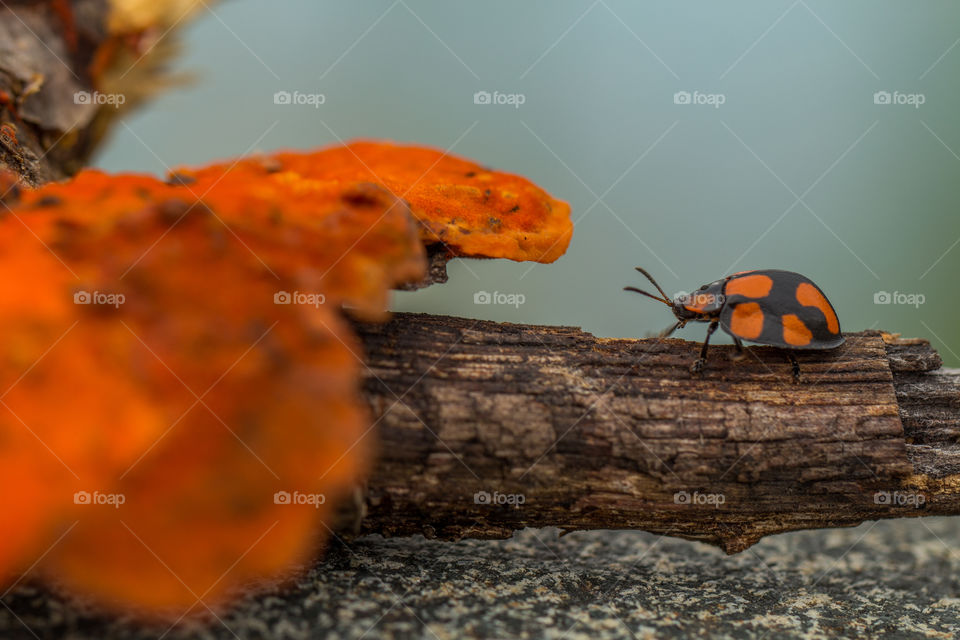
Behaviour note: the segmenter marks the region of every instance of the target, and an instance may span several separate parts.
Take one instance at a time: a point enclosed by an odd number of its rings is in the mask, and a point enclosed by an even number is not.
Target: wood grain
[[[556,526],[566,530],[606,528],[640,529],[717,544],[730,553],[744,550],[765,535],[798,529],[857,525],[867,519],[960,513],[960,420],[960,375],[939,369],[941,359],[924,340],[900,340],[878,331],[847,334],[846,344],[831,352],[798,353],[803,379],[795,383],[786,354],[775,348],[751,347],[743,361],[731,361],[732,347],[716,347],[701,378],[689,373],[699,345],[687,340],[600,339],[576,328],[517,325],[420,314],[397,314],[389,323],[356,325],[367,350],[366,392],[381,440],[381,456],[367,488],[360,532],[399,535],[418,533],[446,539],[507,537],[521,527]]]

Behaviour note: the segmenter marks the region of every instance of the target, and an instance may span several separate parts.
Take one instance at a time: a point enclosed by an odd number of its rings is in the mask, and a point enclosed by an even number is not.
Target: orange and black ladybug
[[[662,298],[632,286],[624,289],[639,293],[669,305],[678,321],[660,336],[665,338],[692,321],[709,322],[707,334],[698,359],[691,366],[691,372],[700,373],[704,367],[710,338],[719,325],[733,337],[738,356],[743,354],[742,340],[788,349],[823,350],[836,348],[844,342],[836,312],[819,287],[803,275],[787,271],[770,269],[739,272],[701,287],[693,293],[679,295],[672,301],[644,268],[636,267],[656,287]],[[799,378],[799,367],[794,356],[788,353],[794,368],[794,376]]]

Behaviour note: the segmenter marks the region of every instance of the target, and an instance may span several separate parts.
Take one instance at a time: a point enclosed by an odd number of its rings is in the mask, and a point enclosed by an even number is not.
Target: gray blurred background
[[[95,163],[104,169],[163,173],[168,166],[196,164],[258,150],[311,148],[357,137],[387,138],[433,145],[529,178],[572,205],[576,231],[567,254],[551,266],[499,261],[452,262],[449,284],[396,295],[394,308],[525,323],[578,325],[600,336],[636,337],[667,327],[672,319],[667,308],[620,289],[640,282],[633,266],[647,266],[671,295],[745,268],[781,268],[802,272],[819,284],[836,306],[844,331],[878,328],[929,338],[949,366],[960,366],[960,299],[954,293],[960,258],[960,3],[928,0],[921,5],[886,0],[639,3],[622,0],[448,2],[443,0],[289,1],[277,5],[249,0],[231,0],[203,10],[183,33],[186,47],[175,68],[195,74],[195,83],[168,92],[119,126]],[[482,290],[525,295],[520,306],[474,305],[473,294]],[[323,105],[276,105],[277,90],[324,95]],[[519,94],[522,104],[474,104],[477,91]],[[680,337],[702,340],[704,326],[687,328]]]

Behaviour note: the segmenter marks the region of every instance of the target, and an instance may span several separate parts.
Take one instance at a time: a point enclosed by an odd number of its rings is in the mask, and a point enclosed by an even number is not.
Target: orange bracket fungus
[[[172,618],[222,605],[242,584],[285,576],[314,552],[328,533],[334,506],[362,482],[373,452],[370,418],[359,392],[362,350],[340,310],[363,319],[385,319],[390,289],[422,279],[426,273],[425,244],[443,243],[455,255],[551,261],[562,253],[570,239],[569,208],[522,178],[491,171],[431,149],[382,143],[359,143],[307,153],[282,153],[172,173],[168,179],[85,170],[67,182],[22,190],[8,173],[0,178],[0,310],[0,487],[0,575],[7,587],[37,573],[112,607],[129,606],[145,615]]]
[[[291,172],[305,179],[333,185],[364,181],[379,183],[407,202],[420,227],[420,236],[426,245],[442,245],[451,256],[499,258],[521,261],[553,262],[566,252],[573,230],[568,203],[555,199],[524,177],[493,170],[471,161],[428,147],[380,142],[359,141],[312,152],[280,152],[262,158],[242,161],[234,170],[244,171],[259,164],[277,172]],[[186,174],[196,178],[223,173],[230,165],[220,164]]]

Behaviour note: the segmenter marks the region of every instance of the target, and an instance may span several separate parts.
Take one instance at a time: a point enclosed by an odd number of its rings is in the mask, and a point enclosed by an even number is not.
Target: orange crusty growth
[[[474,162],[433,148],[384,142],[359,141],[312,152],[282,152],[238,163],[232,170],[243,173],[267,170],[290,174],[321,184],[341,185],[361,181],[379,183],[407,202],[420,225],[421,237],[426,244],[441,243],[457,256],[483,257],[553,262],[565,252],[572,236],[569,204],[556,199],[523,177],[486,168]],[[202,180],[206,174],[219,175],[231,165],[224,163],[203,169],[178,171]]]
[[[0,486],[17,488],[0,494],[0,579],[9,584],[41,558],[34,569],[113,606],[132,604],[149,614],[174,616],[223,602],[232,589],[253,579],[282,576],[311,553],[326,532],[333,505],[362,479],[369,464],[369,418],[357,392],[361,349],[337,309],[345,303],[367,317],[381,317],[389,287],[424,275],[424,250],[406,206],[376,184],[317,186],[284,176],[248,183],[231,174],[214,184],[168,184],[150,177],[84,171],[70,182],[6,195],[0,219],[0,335],[5,339],[0,355]]]
[[[108,606],[132,606],[145,615],[177,616],[225,602],[242,584],[286,575],[325,539],[337,501],[358,486],[370,464],[370,421],[359,393],[361,349],[339,310],[344,306],[363,319],[384,319],[391,288],[425,277],[427,244],[443,243],[456,255],[551,261],[563,253],[570,239],[569,207],[522,178],[492,171],[428,148],[365,142],[308,153],[284,153],[175,172],[164,181],[148,176],[83,171],[72,180],[32,190],[19,188],[11,174],[0,172],[0,486],[17,489],[0,492],[0,588],[16,582],[29,570],[90,594]]]

